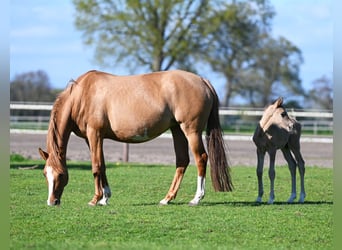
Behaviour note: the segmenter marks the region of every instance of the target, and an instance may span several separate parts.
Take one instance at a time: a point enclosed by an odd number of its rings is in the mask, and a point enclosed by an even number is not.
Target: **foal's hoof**
[[[296,197],[296,195],[294,192],[293,195],[292,193],[290,197],[287,202],[287,203],[291,204],[295,201]]]
[[[301,192],[300,197],[298,201],[298,203],[299,203],[303,204],[306,196],[304,192],[304,194],[302,193]]]
[[[269,199],[267,203],[267,204],[272,205],[274,203],[274,199]]]
[[[256,201],[254,202],[258,203],[262,203],[262,197],[257,197]]]

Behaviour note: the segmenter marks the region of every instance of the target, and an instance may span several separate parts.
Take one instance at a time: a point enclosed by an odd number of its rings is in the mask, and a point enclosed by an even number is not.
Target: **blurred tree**
[[[73,0],[76,9],[75,22],[76,28],[82,32],[85,44],[95,47],[95,57],[102,66],[113,67],[118,64],[125,64],[134,71],[138,67],[153,71],[166,70],[177,68],[193,71],[203,66],[203,62],[207,62],[214,71],[222,75],[226,80],[223,105],[229,106],[233,96],[245,98],[251,106],[263,106],[269,103],[274,96],[296,94],[302,93],[301,83],[299,77],[299,66],[302,61],[300,50],[285,38],[273,39],[270,34],[271,28],[271,21],[275,13],[269,0],[171,0],[167,1],[153,0]]]
[[[239,94],[247,98],[252,106],[266,106],[279,96],[286,98],[294,95],[301,96],[305,95],[305,91],[302,86],[299,76],[300,70],[300,66],[303,61],[301,52],[298,48],[285,38],[281,37],[277,39],[267,36],[266,36],[258,40],[259,46],[252,54],[252,62],[247,70],[239,72],[241,77],[238,77],[239,81],[240,90]]]
[[[50,81],[48,76],[45,71],[40,70],[36,71],[28,72],[16,75],[11,82],[10,87],[10,101],[31,102],[53,102],[56,97],[56,91],[51,90]]]
[[[333,83],[332,79],[326,76],[322,76],[314,81],[313,80],[312,87],[309,91],[308,96],[311,101],[310,106],[309,104],[310,107],[327,109],[328,110],[333,110]]]
[[[137,0],[72,0],[76,8],[75,24],[77,29],[83,32],[83,36],[85,44],[95,47],[95,57],[100,64],[113,67],[119,63],[124,63],[132,69],[139,67],[144,67],[152,71],[168,70],[173,66],[189,70],[194,70],[190,58],[192,52],[198,47],[201,36],[199,31],[203,29],[202,25],[208,25],[200,21],[202,16],[206,14],[208,5],[208,0],[170,0],[166,1],[154,0],[145,1]]]
[[[222,104],[229,107],[232,97],[241,97],[246,100],[247,104],[253,106],[264,106],[270,103],[270,101],[276,97],[296,94],[300,95],[304,93],[299,76],[299,67],[302,62],[301,51],[287,39],[283,38],[275,39],[271,37],[271,21],[275,13],[272,7],[267,0],[251,1],[232,1],[232,3],[221,5],[225,7],[215,10],[210,18],[211,25],[207,31],[208,43],[208,47],[202,47],[203,51],[202,56],[204,60],[208,62],[212,69],[224,76],[226,84],[224,99]]]
[[[259,45],[258,41],[268,32],[271,18],[273,17],[274,11],[267,1],[260,0],[240,1],[235,0],[230,3],[222,0],[221,7],[214,6],[207,22],[211,24],[205,32],[205,36],[207,40],[207,46],[202,46],[202,58],[207,61],[213,70],[223,75],[226,81],[225,88],[225,93],[223,103],[224,106],[229,106],[231,98],[235,95],[241,94],[241,91],[247,91],[248,87],[256,88],[249,82],[242,84],[241,77],[250,69],[255,60],[253,62],[253,56]]]

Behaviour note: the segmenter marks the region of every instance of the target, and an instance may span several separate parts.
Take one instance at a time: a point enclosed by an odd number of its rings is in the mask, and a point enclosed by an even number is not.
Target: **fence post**
[[[129,158],[129,144],[127,143],[123,143],[123,158],[122,156],[123,162],[128,162]]]

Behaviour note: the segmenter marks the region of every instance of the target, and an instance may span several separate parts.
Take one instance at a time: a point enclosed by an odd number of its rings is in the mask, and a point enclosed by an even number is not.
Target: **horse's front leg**
[[[256,200],[256,202],[261,203],[262,201],[262,197],[264,193],[263,184],[263,167],[264,163],[265,151],[259,148],[257,148],[257,167],[256,172],[258,183],[258,196]]]
[[[270,160],[269,171],[268,171],[270,182],[270,192],[269,197],[268,204],[273,204],[274,202],[275,197],[274,190],[275,172],[275,162],[276,150],[271,150],[267,153],[269,153]]]
[[[101,173],[101,180],[100,187],[102,190],[102,198],[96,203],[99,205],[107,205],[108,203],[108,201],[111,196],[111,191],[108,183],[106,174],[105,169],[105,165],[103,165],[103,171]]]
[[[92,199],[88,204],[92,206],[99,205],[108,205],[108,200],[111,196],[111,191],[107,180],[106,173],[106,169],[104,160],[103,149],[103,140],[98,133],[89,133],[88,136],[89,147],[91,155],[92,167],[92,172],[94,177],[95,193]]]

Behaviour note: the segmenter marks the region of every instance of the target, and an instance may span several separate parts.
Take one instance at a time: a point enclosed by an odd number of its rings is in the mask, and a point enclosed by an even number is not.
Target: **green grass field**
[[[307,167],[306,176],[306,186],[307,198],[305,204],[285,204],[290,192],[290,175],[287,167],[277,167],[275,188],[276,196],[276,203],[272,205],[254,203],[257,193],[257,184],[254,167],[233,167],[232,172],[235,191],[231,193],[217,193],[213,191],[209,178],[207,178],[206,196],[199,207],[191,207],[187,205],[194,195],[196,187],[196,169],[193,165],[189,167],[176,200],[168,206],[158,206],[159,201],[165,196],[173,177],[175,168],[173,166],[126,164],[107,164],[107,174],[112,190],[112,197],[108,206],[102,207],[90,207],[86,204],[92,197],[94,190],[93,179],[89,163],[69,163],[69,183],[64,192],[61,207],[50,207],[46,206],[47,188],[42,172],[42,161],[29,161],[11,156],[10,183],[10,249],[331,249],[333,234],[333,170],[319,167]],[[19,166],[30,166],[38,164],[39,168],[32,170],[19,170]],[[267,172],[264,173],[265,191],[269,189]],[[267,201],[267,194],[263,199]]]

